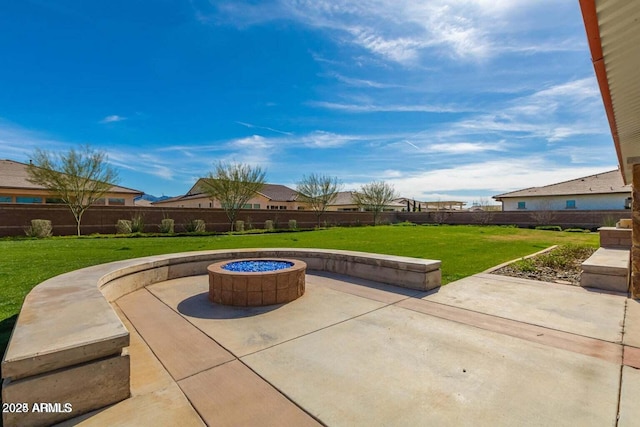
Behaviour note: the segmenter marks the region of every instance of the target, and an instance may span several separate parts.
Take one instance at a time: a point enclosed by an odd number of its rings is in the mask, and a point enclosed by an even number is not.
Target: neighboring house
[[[294,190],[283,185],[271,184],[265,184],[261,190],[241,208],[246,209],[296,210],[305,209],[306,205],[298,200],[298,193]],[[153,206],[160,207],[210,208],[222,208],[221,203],[217,200],[213,200],[205,193],[201,189],[201,184],[204,178],[200,178],[196,183],[185,195],[170,198],[152,203]]]
[[[354,191],[344,191],[338,193],[336,199],[328,206],[327,211],[359,211],[363,210],[357,204],[354,199]],[[406,207],[406,205],[396,201],[393,201],[384,207],[383,211],[403,211]]]
[[[60,203],[58,199],[49,191],[43,187],[32,183],[28,180],[29,176],[27,171],[28,165],[23,163],[10,160],[0,160],[0,204],[33,204]],[[133,206],[135,198],[140,196],[145,193],[140,191],[114,185],[109,192],[94,204],[99,205]]]
[[[393,201],[403,205],[403,210],[410,211],[429,211],[452,210],[462,210],[465,202],[459,201],[418,201],[413,199],[405,198],[400,198]]]
[[[509,211],[528,210],[532,211],[549,210],[622,210],[630,208],[631,198],[631,185],[625,185],[620,170],[614,170],[581,178],[541,187],[534,187],[493,196],[494,199],[502,203],[502,211]]]

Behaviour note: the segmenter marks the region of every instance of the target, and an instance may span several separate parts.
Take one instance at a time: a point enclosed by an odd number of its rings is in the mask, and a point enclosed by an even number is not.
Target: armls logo
[[[72,403],[35,403],[32,405],[31,412],[33,413],[37,412],[48,413],[68,413],[72,412]]]

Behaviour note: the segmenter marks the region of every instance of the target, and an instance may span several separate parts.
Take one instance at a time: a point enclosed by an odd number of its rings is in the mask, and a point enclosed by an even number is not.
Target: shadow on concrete
[[[192,296],[181,301],[177,306],[178,312],[184,315],[197,318],[208,319],[236,319],[256,316],[276,310],[286,304],[279,304],[261,307],[238,307],[221,305],[211,302],[208,298],[208,292],[204,292]]]

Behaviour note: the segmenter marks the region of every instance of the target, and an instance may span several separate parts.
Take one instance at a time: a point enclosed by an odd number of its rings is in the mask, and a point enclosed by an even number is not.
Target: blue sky
[[[338,177],[349,190],[374,180],[388,181],[403,196],[426,200],[485,201],[503,192],[561,181],[617,168],[616,156],[595,78],[577,0],[364,0],[104,1],[24,0],[4,3],[0,15],[0,157],[25,162],[37,146],[58,153],[83,144],[105,151],[121,176],[119,184],[158,196],[183,194],[202,176],[212,170],[217,160],[251,163],[266,168],[268,182],[294,186],[303,176],[315,172]]]

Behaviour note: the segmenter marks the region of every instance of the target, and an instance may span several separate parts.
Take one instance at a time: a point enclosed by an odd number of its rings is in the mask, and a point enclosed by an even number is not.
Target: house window
[[[41,204],[43,199],[40,197],[33,197],[19,196],[17,197],[16,198],[16,203]]]
[[[624,208],[627,209],[631,209],[632,202],[632,198],[630,197],[628,197],[625,201]]]
[[[98,199],[92,204],[97,205],[105,205],[106,203],[105,199],[104,198],[100,198]],[[47,203],[49,203],[48,200]]]
[[[517,205],[517,209],[526,209],[526,202],[522,201],[519,201]]]
[[[252,204],[244,204],[242,207],[242,209],[252,209]]]
[[[64,202],[62,199],[58,198],[46,198],[45,202],[48,204],[64,204]]]
[[[0,195],[0,203],[12,203],[12,198],[13,197],[9,196]]]
[[[260,209],[260,204],[253,204],[253,209]]]
[[[108,204],[111,205],[125,205],[125,199],[123,198],[109,198],[108,200]]]
[[[576,201],[574,200],[566,200],[566,209],[576,209]]]

